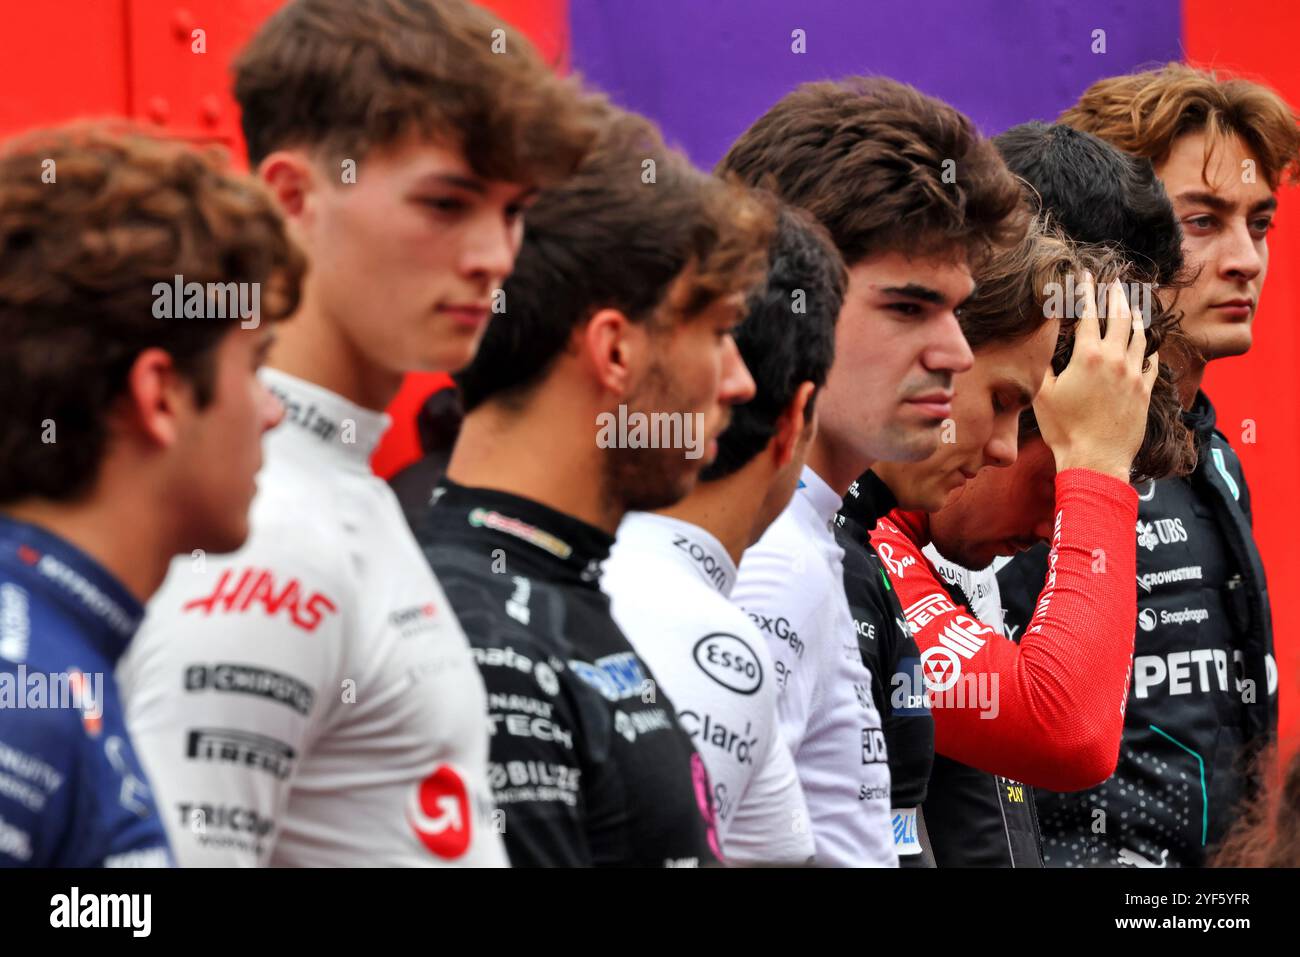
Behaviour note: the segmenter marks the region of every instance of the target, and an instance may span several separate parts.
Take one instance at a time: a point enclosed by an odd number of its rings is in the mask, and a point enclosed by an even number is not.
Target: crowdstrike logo
[[[1202,579],[1202,566],[1186,566],[1178,568],[1138,575],[1137,581],[1140,587],[1148,593],[1152,592],[1153,588],[1164,585],[1185,581]]]

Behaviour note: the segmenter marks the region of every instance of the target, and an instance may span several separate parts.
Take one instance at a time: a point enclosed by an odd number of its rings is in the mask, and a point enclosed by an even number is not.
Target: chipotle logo
[[[307,632],[315,631],[325,616],[338,612],[336,603],[319,591],[310,591],[293,578],[277,581],[270,570],[254,568],[224,570],[210,595],[184,603],[182,612],[196,612],[206,615],[217,613],[243,613],[251,610],[263,612],[269,616],[286,618],[295,626]]]

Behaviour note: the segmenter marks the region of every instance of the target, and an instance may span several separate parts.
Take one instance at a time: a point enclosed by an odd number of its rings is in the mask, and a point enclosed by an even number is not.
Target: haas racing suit
[[[707,771],[655,676],[611,617],[610,602],[600,587],[601,567],[615,539],[601,530],[525,498],[494,490],[463,487],[444,478],[417,533],[465,629],[488,692],[488,715],[492,731],[489,775],[510,860],[516,866],[693,866],[718,863],[719,849],[712,819]]]
[[[174,849],[184,866],[500,866],[507,863],[487,784],[488,735],[485,691],[457,618],[423,558],[389,486],[372,474],[368,462],[389,418],[280,371],[267,369],[261,375],[286,408],[286,420],[265,439],[266,460],[251,514],[251,536],[243,548],[227,556],[182,556],[175,561],[119,671],[128,701],[128,722],[156,789]]]
[[[172,860],[161,820],[125,726],[113,668],[137,628],[144,610],[118,580],[74,546],[38,527],[0,515],[0,867],[70,867],[171,866]]]
[[[1249,494],[1239,461],[1225,437],[1215,429],[1214,409],[1202,392],[1183,417],[1198,439],[1198,466],[1190,476],[1157,481],[1140,488],[1136,529],[1136,651],[1119,763],[1114,777],[1084,792],[1037,794],[1047,866],[1197,866],[1224,836],[1242,799],[1253,795],[1257,782],[1252,760],[1275,732],[1278,682],[1266,581],[1252,533]],[[997,572],[1009,630],[1018,635],[1036,602],[1044,558],[1032,551],[1013,559]]]
[[[776,703],[777,691],[770,652],[751,620],[727,599],[737,578],[734,561],[718,540],[706,529],[667,515],[634,511],[623,519],[601,583],[611,600],[614,617],[640,655],[657,674],[704,761],[712,782],[719,837],[727,863],[805,865],[815,855],[806,806],[791,753],[780,737]]]

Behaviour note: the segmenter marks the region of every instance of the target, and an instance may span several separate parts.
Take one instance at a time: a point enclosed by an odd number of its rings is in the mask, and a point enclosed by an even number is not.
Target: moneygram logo
[[[468,849],[471,837],[471,815],[466,788],[459,775],[450,766],[442,765],[413,789],[408,799],[407,820],[418,839],[430,852],[443,859],[454,859],[462,856]]]

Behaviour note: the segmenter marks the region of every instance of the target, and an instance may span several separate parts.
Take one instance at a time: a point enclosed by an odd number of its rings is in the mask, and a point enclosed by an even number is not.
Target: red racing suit
[[[1136,492],[1126,483],[1085,469],[1070,469],[1056,476],[1056,516],[1045,584],[1031,622],[1017,645],[953,601],[922,549],[930,540],[927,515],[896,509],[878,523],[870,538],[888,571],[921,653],[921,678],[933,709],[936,752],[987,772],[1059,792],[1090,787],[1110,777],[1117,763],[1134,646],[1135,594],[1135,551],[1132,534],[1137,510]]]

